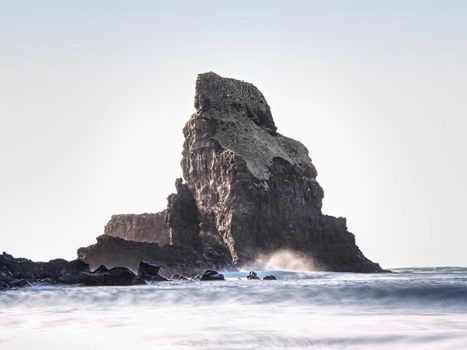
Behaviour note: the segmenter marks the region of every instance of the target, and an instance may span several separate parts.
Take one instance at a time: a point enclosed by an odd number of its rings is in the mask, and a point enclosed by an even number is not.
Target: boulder
[[[263,280],[277,280],[277,278],[273,275],[266,275],[268,276],[264,276]]]
[[[57,280],[61,283],[70,284],[77,284],[82,283],[82,279],[81,274],[84,273],[90,273],[90,269],[88,264],[78,259],[68,262],[65,267],[61,270],[59,279]]]
[[[206,270],[200,280],[203,281],[210,281],[225,280],[225,279],[224,275],[217,272],[218,271]]]
[[[256,272],[252,271],[251,270],[247,276],[247,279],[250,280],[259,280],[260,278],[258,277]]]
[[[104,273],[109,271],[104,265],[100,265],[98,268],[93,271],[93,273]]]
[[[159,274],[160,266],[146,262],[142,261],[139,266],[137,274],[137,283],[141,283],[157,281],[166,281],[168,280],[160,275]]]
[[[79,283],[90,286],[123,286],[134,285],[136,282],[136,276],[133,272],[128,269],[124,267],[115,267],[105,272],[99,272],[95,273],[91,272],[81,272],[79,276]]]

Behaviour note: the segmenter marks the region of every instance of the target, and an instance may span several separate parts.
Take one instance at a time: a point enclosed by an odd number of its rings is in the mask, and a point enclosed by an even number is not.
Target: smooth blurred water
[[[146,286],[122,287],[36,287],[0,292],[0,349],[14,350],[19,349],[107,349],[285,349],[460,349],[467,349],[467,268],[440,268],[396,269],[394,274],[368,274],[266,271],[258,275],[275,274],[279,281],[245,281],[246,272],[226,273],[227,282],[164,282]]]

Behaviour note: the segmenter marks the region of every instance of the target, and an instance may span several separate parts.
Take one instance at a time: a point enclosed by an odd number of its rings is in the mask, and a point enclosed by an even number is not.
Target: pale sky
[[[182,128],[193,112],[194,85],[197,73],[209,71],[254,83],[268,99],[279,132],[307,145],[325,195],[323,211],[328,214],[347,217],[348,225],[365,255],[385,267],[451,265],[467,265],[467,229],[465,223],[467,188],[467,5],[465,1],[143,1],[0,1],[0,250],[35,259],[76,258],[76,248],[93,244],[112,214],[156,212],[165,208],[167,195],[174,191],[174,179],[181,176]]]

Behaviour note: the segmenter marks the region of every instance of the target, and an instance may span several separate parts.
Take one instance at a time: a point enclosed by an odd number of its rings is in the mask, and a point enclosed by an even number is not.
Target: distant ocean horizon
[[[260,278],[270,273],[278,277],[277,281],[246,281],[247,271],[225,272],[226,280],[217,282],[179,281],[156,283],[145,286],[117,287],[38,286],[0,292],[0,349],[7,349],[127,349],[262,349],[269,348],[286,349],[467,349],[467,267],[392,268],[395,273],[373,274],[285,271],[281,270],[257,271]]]

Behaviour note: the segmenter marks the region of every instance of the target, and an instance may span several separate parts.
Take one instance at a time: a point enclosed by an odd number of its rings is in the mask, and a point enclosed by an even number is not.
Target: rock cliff
[[[381,267],[366,258],[356,245],[354,235],[347,230],[346,219],[323,215],[321,210],[323,191],[316,180],[317,172],[304,145],[278,133],[269,106],[261,92],[254,85],[241,81],[222,77],[212,72],[199,75],[196,82],[195,111],[183,129],[185,139],[181,164],[185,183],[180,178],[176,183],[177,193],[169,196],[164,225],[159,216],[157,220],[139,217],[118,216],[106,226],[106,235],[116,236],[127,240],[153,242],[148,244],[101,237],[97,245],[80,249],[79,257],[89,263],[109,265],[102,257],[115,260],[124,255],[127,259],[136,254],[130,265],[145,259],[164,266],[169,264],[174,272],[178,263],[184,266],[176,272],[185,272],[192,258],[192,266],[216,269],[253,265],[260,259],[284,249],[291,251],[310,261],[315,269],[332,271],[381,272]],[[122,261],[114,261],[116,265],[122,265]],[[148,253],[142,257],[141,249]]]
[[[169,233],[167,225],[165,221],[166,211],[161,211],[163,212],[150,214],[146,213],[137,215],[133,214],[113,215],[107,224],[104,229],[104,234],[121,238],[128,240],[152,243],[156,243],[162,246],[162,245],[169,244]]]

